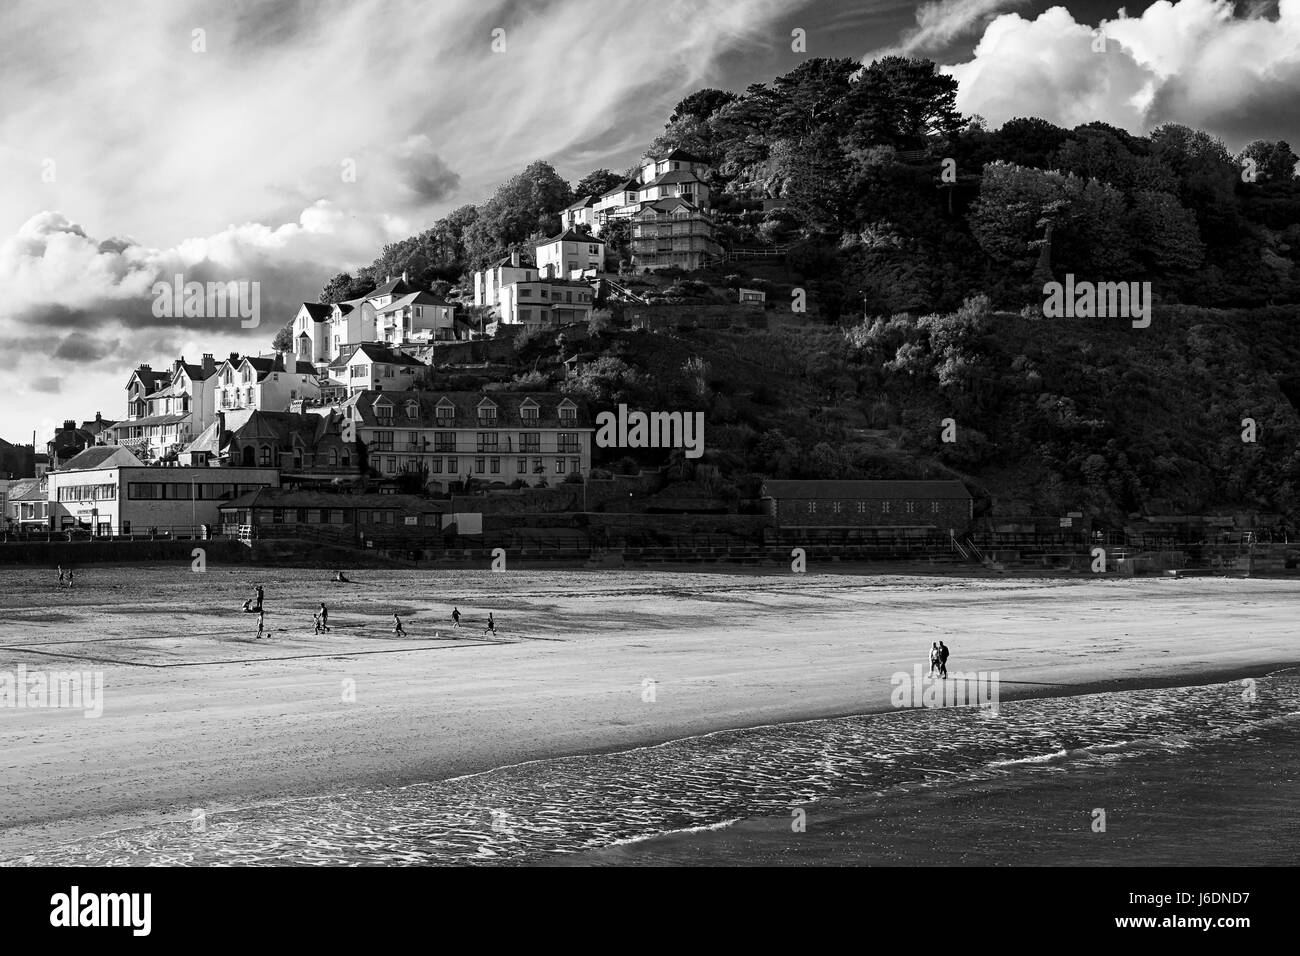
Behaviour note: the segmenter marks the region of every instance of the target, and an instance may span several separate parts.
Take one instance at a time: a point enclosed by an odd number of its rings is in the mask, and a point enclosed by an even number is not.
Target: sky
[[[123,418],[129,372],[144,361],[162,369],[177,357],[266,352],[274,332],[337,271],[370,263],[386,243],[417,233],[454,207],[487,199],[494,187],[535,159],[545,159],[572,182],[594,169],[632,166],[681,98],[706,85],[735,90],[774,78],[816,55],[870,59],[890,53],[929,57],[960,81],[958,108],[996,127],[1014,116],[1037,115],[1067,127],[1099,119],[1141,134],[1168,120],[1207,129],[1236,150],[1255,137],[1300,142],[1300,0],[1256,3],[1204,0],[1128,4],[1026,0],[367,0],[6,0],[0,47],[0,353],[9,372],[0,402],[0,439],[43,442],[64,419]],[[258,283],[257,319],[156,315],[154,286],[182,280]],[[1094,50],[1098,28],[1106,35],[1106,50]]]

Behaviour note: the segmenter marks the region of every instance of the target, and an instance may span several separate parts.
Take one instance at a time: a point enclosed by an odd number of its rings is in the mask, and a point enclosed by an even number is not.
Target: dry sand
[[[80,710],[0,708],[0,859],[39,851],[41,845],[144,823],[189,820],[193,809],[218,810],[289,797],[437,779],[548,756],[620,749],[722,729],[889,709],[892,675],[924,660],[931,641],[943,638],[953,651],[949,670],[1000,672],[1002,698],[1241,678],[1300,661],[1293,625],[1300,610],[1300,583],[1276,580],[911,577],[838,574],[742,574],[630,570],[356,571],[351,584],[334,584],[323,570],[210,568],[202,574],[170,567],[80,567],[75,591],[58,590],[51,571],[0,570],[0,670],[102,670],[105,683],[103,716],[87,719]],[[255,641],[256,617],[237,610],[258,580],[265,582],[269,639]],[[322,598],[329,606],[333,633],[314,637],[310,614]],[[501,627],[499,640],[483,640],[482,626],[490,609]],[[392,636],[392,612],[401,612],[409,637]],[[452,632],[448,615],[456,604],[466,627]]]

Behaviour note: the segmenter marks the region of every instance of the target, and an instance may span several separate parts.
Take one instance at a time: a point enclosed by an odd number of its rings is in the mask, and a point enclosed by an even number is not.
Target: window
[[[811,501],[808,504],[808,514],[816,514],[816,503]]]
[[[391,450],[393,447],[393,440],[394,432],[378,430],[373,433],[374,444],[377,450]]]
[[[260,450],[260,464],[264,467],[269,467],[271,464],[271,448],[268,446],[262,446]]]
[[[419,432],[415,431],[408,431],[408,444],[411,446],[419,446],[420,442]]]
[[[350,367],[349,374],[351,379],[364,378],[369,378],[369,366],[355,365]]]
[[[939,513],[939,501],[932,501],[932,514],[936,514]]]
[[[449,457],[447,460],[447,469],[448,473],[458,473],[458,458],[454,457]]]
[[[493,405],[485,405],[478,408],[478,417],[480,425],[495,425],[497,420],[497,408]]]
[[[882,514],[890,514],[890,502],[886,501],[882,503]]]
[[[520,410],[522,419],[526,421],[535,421],[539,419],[539,407],[534,404],[524,404]]]
[[[861,514],[865,513],[866,509],[865,502],[858,501],[857,506],[857,513]]]
[[[561,474],[565,473],[565,467],[566,463],[564,458],[557,458],[555,469],[557,474]]]
[[[328,462],[330,466],[335,467],[338,465],[339,458],[338,449],[331,448],[328,453]]]
[[[297,508],[295,517],[296,523],[307,523],[308,509]]]
[[[419,412],[419,405],[415,402],[408,402],[406,406],[406,414],[408,419],[414,419],[418,418]]]
[[[377,419],[381,422],[386,424],[391,423],[393,415],[393,410],[391,405],[385,404],[380,404],[375,406],[375,411]]]
[[[838,500],[832,503],[832,512],[835,514],[839,514],[841,511],[841,504]]]
[[[407,470],[411,472],[415,472],[419,470],[419,459],[415,457],[409,457],[407,460]]]
[[[434,436],[434,452],[454,452],[456,449],[456,436],[454,432],[436,432]]]
[[[599,249],[598,245],[590,244],[588,250],[590,255],[599,255]]]
[[[392,474],[396,473],[397,469],[397,459],[391,455],[385,458],[386,464],[386,469],[387,473]]]
[[[482,474],[485,470],[485,458],[479,457],[474,459],[474,469],[475,473]]]
[[[480,452],[494,452],[498,450],[498,434],[494,432],[489,433],[480,431],[477,435],[477,446],[476,450]]]
[[[562,405],[559,410],[559,417],[562,422],[573,422],[576,418],[576,407],[571,405]]]
[[[435,457],[430,460],[430,466],[429,470],[431,474],[441,474],[443,469],[443,459],[440,457]]]
[[[520,433],[520,451],[527,453],[535,453],[540,452],[540,433],[532,432]]]
[[[500,474],[500,458],[493,458],[489,459],[490,474]]]
[[[570,459],[570,471],[576,474],[582,472],[580,459]]]
[[[532,458],[533,467],[532,472],[539,474],[544,472],[543,461],[541,458]]]
[[[455,419],[455,407],[450,404],[440,404],[436,409],[436,418],[441,422],[449,422]]]
[[[578,435],[575,433],[558,433],[558,451],[570,453],[575,453],[579,451],[578,442]]]
[[[516,458],[517,474],[527,474],[527,458]]]

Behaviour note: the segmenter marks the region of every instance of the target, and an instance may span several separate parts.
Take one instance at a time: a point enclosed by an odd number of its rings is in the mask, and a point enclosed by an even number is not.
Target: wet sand
[[[0,571],[0,674],[16,670],[98,670],[104,674],[104,714],[88,719],[79,710],[0,708],[0,856],[38,852],[42,845],[144,823],[188,820],[196,809],[212,811],[293,797],[444,778],[550,756],[618,750],[717,730],[890,709],[891,676],[923,661],[931,641],[942,638],[953,650],[949,671],[998,671],[1003,699],[1146,686],[1203,683],[1259,673],[1300,660],[1294,630],[1300,587],[1292,581],[1208,579],[1036,579],[606,571],[357,571],[351,585],[333,584],[327,571],[209,567],[205,574],[171,568],[85,567],[74,591],[59,591],[49,571]],[[258,580],[265,584],[269,639],[255,640],[256,618],[237,610]],[[329,605],[332,633],[313,636],[310,615],[321,599]],[[497,640],[481,633],[489,609],[502,629]],[[408,637],[392,635],[392,612],[401,612]],[[452,632],[448,615],[458,605],[466,627]]]

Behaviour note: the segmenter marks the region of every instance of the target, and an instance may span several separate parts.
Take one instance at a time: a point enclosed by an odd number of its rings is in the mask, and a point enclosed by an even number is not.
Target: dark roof
[[[696,163],[705,163],[706,161],[684,151],[679,148],[675,148],[667,154],[662,156],[654,156],[650,157],[657,162],[671,160]]]
[[[634,178],[629,178],[608,190],[602,194],[601,198],[623,192],[636,192],[640,187],[639,181]]]
[[[162,371],[158,371],[137,369],[132,372],[132,377],[138,377],[141,381],[145,388],[146,392],[153,391],[157,387],[170,381],[171,374],[170,370]]]
[[[405,280],[400,276],[390,279],[367,295],[365,298],[370,298],[389,294],[396,295],[403,295],[412,292],[418,291],[415,287]]]
[[[970,499],[971,495],[962,482],[957,480],[781,480],[769,479],[764,482],[764,496],[780,499],[963,499]]]
[[[133,427],[174,424],[189,418],[191,413],[174,413],[158,415],[132,420],[119,422],[112,429],[116,431],[123,431]]]
[[[332,304],[304,302],[302,306],[313,320],[319,322],[328,319],[332,311]]]
[[[143,466],[142,462],[126,448],[111,445],[107,446],[92,446],[79,453],[63,465],[59,471],[80,470],[90,470],[103,467],[124,466]],[[114,461],[115,458],[123,460]]]
[[[421,362],[401,352],[396,352],[384,345],[373,343],[363,343],[346,356],[340,356],[330,363],[330,368],[344,368],[356,353],[360,352],[372,361],[386,364],[412,366],[424,366]]]
[[[482,392],[379,391],[365,390],[350,397],[343,405],[355,407],[360,417],[360,423],[367,427],[390,427],[390,422],[379,423],[373,406],[381,399],[388,399],[394,407],[391,427],[434,428],[439,426],[461,428],[478,427],[478,407],[486,399],[498,406],[494,427],[518,429],[559,427],[559,406],[566,400],[575,405],[576,415],[572,428],[581,429],[592,428],[590,414],[584,400],[569,397],[559,392],[518,392],[504,391]],[[538,406],[539,417],[533,420],[524,420],[520,408],[530,400]],[[450,420],[437,418],[436,408],[448,403],[455,407],[455,414]],[[414,418],[408,418],[405,405],[411,401],[418,402],[418,415]]]
[[[446,503],[411,495],[401,494],[386,495],[369,493],[353,494],[337,492],[264,488],[241,495],[218,506],[221,511],[254,507],[328,508],[333,509],[355,508],[403,511],[413,513],[445,513],[448,509]]]
[[[668,197],[644,205],[637,215],[642,215],[648,210],[655,212],[672,212],[680,208],[684,208],[693,211],[699,211],[699,207],[678,197]]]
[[[688,170],[677,170],[664,173],[650,182],[643,185],[640,189],[644,189],[660,185],[665,185],[682,182],[701,182],[700,178],[696,175]]]
[[[582,234],[571,228],[565,230],[557,236],[545,239],[539,242],[538,245],[542,246],[557,242],[599,243],[604,245],[604,240],[583,233]]]
[[[595,201],[595,196],[588,195],[580,198],[565,209],[567,211],[585,208],[594,205]]]

